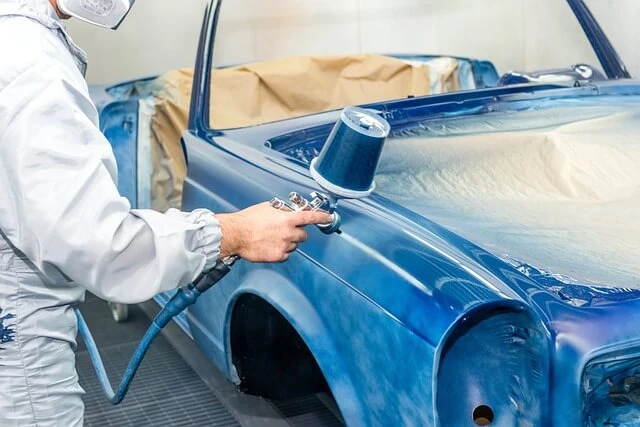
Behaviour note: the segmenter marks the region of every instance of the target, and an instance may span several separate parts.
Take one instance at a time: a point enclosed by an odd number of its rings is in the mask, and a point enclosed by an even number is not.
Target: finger
[[[290,253],[296,250],[297,246],[297,244],[295,243],[289,243],[286,248],[286,253]]]
[[[293,223],[296,225],[323,224],[331,223],[332,217],[328,213],[319,211],[299,211],[293,213]]]
[[[296,227],[291,238],[292,243],[293,242],[298,243],[306,241],[308,237],[308,233],[301,227]]]

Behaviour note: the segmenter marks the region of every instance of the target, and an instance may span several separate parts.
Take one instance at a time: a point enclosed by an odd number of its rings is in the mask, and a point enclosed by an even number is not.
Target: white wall
[[[89,57],[89,66],[87,78],[90,83],[108,83],[157,73],[173,68],[194,65],[198,38],[205,4],[203,0],[187,0],[179,2],[174,0],[138,0],[130,13],[119,29],[115,31],[100,28],[72,19],[65,23],[74,40],[86,51]]]
[[[587,41],[564,0],[226,0],[222,10],[220,36],[216,44],[215,60],[218,65],[258,60],[288,55],[369,52],[415,52],[458,55],[492,59],[501,73],[510,69],[528,70],[586,62],[599,65]],[[95,28],[80,22],[69,21],[68,26],[75,40],[87,50],[90,60],[88,78],[91,83],[105,83],[157,73],[176,67],[193,66],[205,0],[138,0],[133,10],[121,28],[116,32]],[[588,0],[588,4],[607,32],[634,75],[640,75],[640,32],[633,30],[640,17],[640,2],[636,0]]]

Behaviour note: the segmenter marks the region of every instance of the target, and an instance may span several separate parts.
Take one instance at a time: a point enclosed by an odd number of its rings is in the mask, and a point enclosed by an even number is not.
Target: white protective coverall
[[[116,162],[110,144],[99,131],[97,111],[91,101],[83,75],[86,67],[85,54],[72,42],[48,0],[0,0],[0,426],[74,426],[83,424],[83,391],[78,383],[74,353],[77,327],[72,305],[82,301],[86,290],[111,301],[129,303],[139,302],[193,280],[203,269],[214,264],[219,254],[221,235],[219,224],[211,212],[203,209],[188,213],[172,210],[164,214],[148,210],[132,210],[126,198],[120,196],[117,190]]]

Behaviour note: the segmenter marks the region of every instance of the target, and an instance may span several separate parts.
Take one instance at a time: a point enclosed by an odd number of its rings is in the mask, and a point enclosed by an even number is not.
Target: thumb
[[[294,218],[294,223],[297,225],[322,224],[326,224],[332,222],[333,218],[330,214],[322,211],[299,211],[292,214],[296,216]]]

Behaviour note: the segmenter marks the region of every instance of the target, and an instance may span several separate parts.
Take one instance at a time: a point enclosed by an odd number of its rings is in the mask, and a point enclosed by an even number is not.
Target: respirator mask
[[[57,5],[61,12],[84,21],[104,28],[117,29],[128,13],[136,0],[58,0]]]

